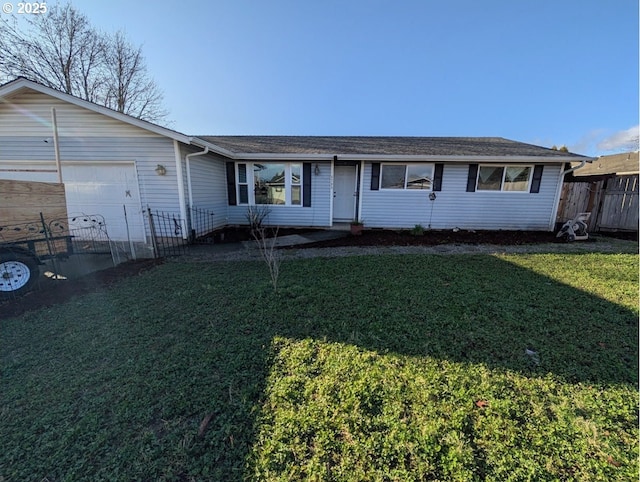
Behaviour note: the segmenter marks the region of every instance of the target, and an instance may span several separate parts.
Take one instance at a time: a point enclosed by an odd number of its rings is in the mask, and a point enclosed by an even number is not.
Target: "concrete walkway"
[[[327,230],[325,231],[317,231],[304,234],[298,234],[282,236],[277,238],[275,243],[275,247],[287,247],[340,238],[350,235],[350,231],[338,230]],[[255,247],[255,240],[249,240],[242,243],[245,247],[250,249]]]
[[[282,236],[278,237],[275,242],[275,247],[279,248],[288,247],[322,241],[330,240],[348,236],[350,232],[342,230],[322,230],[301,234],[297,234]],[[196,256],[205,254],[214,255],[223,255],[229,253],[248,252],[257,250],[256,242],[253,240],[225,243],[219,243],[207,245],[197,245],[189,246],[187,256]]]

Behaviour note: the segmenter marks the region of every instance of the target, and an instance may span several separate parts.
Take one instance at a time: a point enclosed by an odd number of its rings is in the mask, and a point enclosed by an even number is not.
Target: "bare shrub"
[[[250,226],[251,235],[254,240],[261,255],[269,270],[271,284],[275,292],[277,292],[281,261],[280,253],[276,248],[278,231],[278,227],[272,228],[265,227],[264,222],[271,210],[266,206],[249,206],[247,210],[246,216]]]
[[[253,237],[255,231],[260,229],[264,227],[264,222],[272,210],[267,206],[249,206],[247,209],[246,217],[249,224],[250,230]]]

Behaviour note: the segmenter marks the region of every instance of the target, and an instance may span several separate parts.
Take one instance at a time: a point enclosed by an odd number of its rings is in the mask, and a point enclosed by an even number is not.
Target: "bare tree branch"
[[[122,31],[110,36],[94,29],[86,16],[69,4],[50,6],[47,14],[25,19],[26,27],[20,27],[16,21],[0,18],[0,81],[5,82],[20,76],[28,78],[44,85],[147,121],[158,122],[166,119],[167,113],[162,106],[163,96],[160,90],[148,74],[141,47],[133,47]]]

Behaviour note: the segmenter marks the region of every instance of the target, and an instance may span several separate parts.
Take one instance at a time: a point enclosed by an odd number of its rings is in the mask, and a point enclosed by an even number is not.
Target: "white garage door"
[[[135,167],[131,164],[106,164],[76,165],[63,165],[63,179],[65,186],[68,213],[70,217],[79,213],[90,214],[99,214],[104,216],[109,236],[112,240],[121,241],[127,241],[127,223],[130,238],[134,241],[145,241],[143,220]]]

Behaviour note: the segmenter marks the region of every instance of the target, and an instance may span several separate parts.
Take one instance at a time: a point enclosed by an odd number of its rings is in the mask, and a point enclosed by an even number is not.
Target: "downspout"
[[[55,157],[56,167],[58,179],[58,183],[63,184],[61,163],[59,146],[58,129],[56,111],[53,106],[51,109],[52,124],[53,134],[53,138]]]
[[[191,179],[190,164],[190,158],[207,154],[209,151],[209,147],[205,147],[204,151],[189,154],[185,156],[186,166],[187,179],[188,191],[189,206],[193,207],[192,183]]]
[[[190,158],[207,154],[209,151],[209,147],[205,147],[204,151],[189,154],[185,156],[186,166],[187,183],[188,191],[188,199],[189,205],[188,209],[190,210],[189,219],[191,226],[189,226],[189,231],[193,230],[192,224],[193,224],[192,216],[193,214],[193,201],[192,184],[190,166]]]
[[[364,169],[365,165],[364,161],[360,160],[357,165],[357,176],[358,190],[357,195],[356,218],[359,221],[364,222],[365,220],[361,219],[363,202],[364,180]]]
[[[188,239],[187,226],[186,224],[187,220],[187,212],[185,199],[184,184],[184,179],[182,170],[180,150],[179,142],[176,140],[174,140],[174,150],[175,162],[177,177],[178,190],[179,198],[180,214],[183,221],[183,239]]]
[[[595,159],[589,158],[583,159],[579,165],[573,167],[566,170],[562,172],[560,177],[556,193],[554,207],[550,221],[549,227],[549,231],[555,231],[555,226],[556,220],[559,207],[560,197],[564,183],[564,179],[565,175],[575,171],[585,166],[587,161],[592,161]]]

